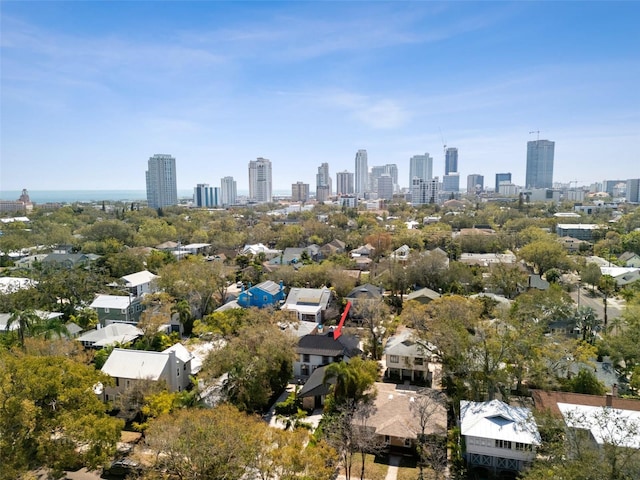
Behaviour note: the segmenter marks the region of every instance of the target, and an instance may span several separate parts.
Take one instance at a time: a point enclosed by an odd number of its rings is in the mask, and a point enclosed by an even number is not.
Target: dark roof
[[[358,338],[347,335],[341,335],[337,340],[333,338],[333,332],[328,332],[330,333],[317,335],[311,334],[300,337],[296,351],[298,353],[304,353],[313,355],[332,356],[336,356],[345,355],[349,357],[357,355],[360,351],[358,348]]]
[[[358,299],[380,299],[382,296],[382,292],[381,288],[369,283],[354,288],[345,298]]]
[[[329,379],[327,384],[323,383],[326,366],[322,366],[314,370],[304,385],[298,393],[299,398],[328,395],[330,389],[330,385],[335,383],[335,378]]]

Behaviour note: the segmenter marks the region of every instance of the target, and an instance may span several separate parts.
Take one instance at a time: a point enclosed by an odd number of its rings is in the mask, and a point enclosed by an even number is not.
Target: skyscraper
[[[433,159],[427,152],[423,155],[415,155],[410,158],[410,174],[409,185],[413,184],[412,182],[414,178],[418,178],[424,181],[432,179],[433,163]]]
[[[272,201],[272,168],[271,161],[262,157],[258,157],[257,160],[249,162],[249,196],[250,200],[260,203],[267,203]]]
[[[309,184],[299,181],[296,183],[292,184],[292,201],[297,202],[306,202],[309,198]]]
[[[439,180],[438,176],[433,179],[424,180],[416,176],[413,179],[411,185],[411,201],[412,205],[432,204],[437,202],[439,191],[438,187],[439,185]]]
[[[329,172],[329,163],[322,163],[318,168],[318,172],[316,175],[316,199],[322,202],[327,201],[332,194],[332,181]]]
[[[230,176],[221,178],[221,193],[220,197],[222,206],[227,206],[236,204],[237,200],[237,185],[235,180]]]
[[[379,192],[378,183],[379,178],[384,175],[387,175],[391,177],[392,191],[394,192],[398,190],[397,183],[398,173],[398,169],[396,164],[387,164],[382,166],[375,166],[371,167],[370,178],[370,187],[371,191]]]
[[[640,203],[640,179],[627,179],[626,193],[625,197],[627,202],[635,204]]]
[[[554,142],[547,140],[537,140],[527,142],[526,182],[525,183],[526,188],[552,188],[553,182]]]
[[[455,172],[451,172],[450,174],[444,175],[443,180],[442,190],[446,192],[459,192],[459,184],[460,182],[459,173]]]
[[[354,194],[354,173],[346,171],[336,173],[336,195],[350,195]]]
[[[368,167],[367,150],[361,149],[357,151],[355,159],[355,194],[360,197],[364,197],[369,185],[369,176]]]
[[[210,187],[209,184],[198,184],[194,189],[194,195],[193,197],[194,205],[201,208],[206,207],[211,208],[220,206],[220,187]]]
[[[449,175],[450,173],[454,173],[458,172],[458,149],[451,147],[446,149],[445,154],[445,175]]]
[[[157,154],[149,158],[148,163],[148,169],[146,172],[146,186],[148,207],[155,209],[173,205],[177,205],[177,191],[176,168],[175,158],[170,155],[162,154]]]
[[[511,183],[512,179],[511,173],[507,173],[496,173],[495,180],[495,192],[499,192],[500,183],[504,182]]]
[[[467,176],[467,193],[472,194],[480,192],[484,190],[484,179],[483,175],[477,174],[471,174]]]
[[[384,172],[377,180],[376,185],[376,191],[379,199],[391,200],[393,197],[394,186],[392,176]]]

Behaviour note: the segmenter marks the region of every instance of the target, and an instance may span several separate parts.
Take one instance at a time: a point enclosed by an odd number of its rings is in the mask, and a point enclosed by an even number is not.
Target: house
[[[419,436],[423,434],[420,422],[421,418],[419,411],[421,406],[426,406],[423,411],[428,414],[424,435],[446,438],[447,432],[447,417],[446,402],[443,394],[439,391],[412,386],[375,382],[374,387],[377,392],[373,401],[372,415],[365,419],[354,419],[355,423],[362,426],[379,438],[380,444],[384,444],[388,449],[400,453],[406,453],[413,452],[417,444]]]
[[[511,251],[507,251],[503,254],[497,253],[462,253],[460,257],[459,261],[467,265],[475,265],[487,267],[497,263],[510,264],[516,263],[516,257]]]
[[[137,324],[143,310],[143,306],[139,298],[132,295],[125,296],[119,295],[112,295],[98,294],[94,300],[89,306],[96,311],[101,325],[104,326],[113,323],[122,323]]]
[[[528,289],[534,288],[540,290],[546,290],[550,287],[550,283],[546,280],[542,279],[540,275],[536,274],[529,274],[528,279],[528,286],[527,284]]]
[[[399,262],[406,263],[409,257],[410,251],[411,250],[409,246],[405,244],[400,247],[392,252],[390,256],[390,258],[391,258]]]
[[[321,366],[336,362],[345,361],[362,353],[358,347],[359,341],[357,337],[343,334],[334,340],[332,329],[328,332],[319,328],[316,334],[311,334],[300,337],[296,350],[296,354],[297,358],[294,362],[294,377],[306,380],[314,370]]]
[[[254,307],[261,308],[277,305],[285,300],[285,294],[282,282],[279,284],[269,280],[252,287],[251,286],[246,290],[243,288],[236,301],[241,307],[246,308]]]
[[[172,251],[178,248],[179,244],[176,242],[171,241],[167,241],[160,244],[155,247],[157,250],[168,251]]]
[[[552,391],[532,390],[532,396],[536,410],[549,412],[557,417],[561,416],[569,429],[585,430],[590,433],[589,438],[597,445],[601,447],[605,444],[615,445],[629,448],[640,449],[640,400],[623,398],[618,397],[615,385],[611,392],[603,396]]]
[[[364,313],[371,308],[375,308],[375,305],[382,301],[383,297],[384,289],[380,287],[368,283],[354,288],[345,298],[352,303],[352,308],[350,309],[348,314],[350,319],[355,320],[361,320]]]
[[[368,271],[370,268],[373,261],[372,259],[366,256],[363,256],[359,257],[355,257],[353,260],[357,269],[363,271]]]
[[[335,239],[330,242],[320,247],[320,252],[323,258],[328,258],[335,254],[340,254],[345,252],[346,244],[340,240]]]
[[[101,370],[115,380],[115,387],[105,387],[103,394],[105,401],[112,401],[118,396],[142,381],[164,381],[169,392],[183,391],[191,385],[191,360],[195,357],[179,343],[161,352],[134,350],[116,348],[112,351]]]
[[[528,408],[511,406],[499,400],[493,400],[485,402],[475,402],[462,400],[460,404],[460,427],[466,450],[464,456],[469,469],[483,469],[496,474],[504,472],[514,473],[524,470],[535,458],[537,447],[541,444],[541,440],[537,425]]]
[[[85,348],[93,348],[98,349],[106,347],[110,345],[119,344],[125,344],[133,341],[144,334],[142,331],[133,325],[125,323],[112,323],[104,327],[90,330],[76,338]]]
[[[15,320],[7,329],[7,325],[8,325],[12,316],[12,313],[0,313],[0,333],[7,331],[13,331],[19,329],[19,324]],[[44,321],[62,317],[64,313],[56,312],[50,312],[39,310],[34,310],[33,313],[35,313],[38,317]]]
[[[619,256],[618,260],[623,263],[627,267],[631,267],[640,268],[640,255],[633,252],[626,252]]]
[[[280,255],[273,258],[269,261],[269,265],[288,265],[302,263],[303,254],[305,251],[311,261],[318,261],[320,257],[320,251],[318,246],[314,244],[307,247],[297,248],[289,247],[284,250]]]
[[[441,379],[441,366],[437,354],[437,349],[434,345],[419,339],[413,329],[405,328],[387,340],[383,353],[386,365],[385,378],[423,382],[429,385],[440,387]]]
[[[183,246],[179,249],[184,253],[194,255],[199,255],[197,254],[203,255],[207,254],[212,244],[206,243],[192,243]]]
[[[259,244],[245,245],[240,252],[241,255],[251,255],[255,256],[259,254],[264,254],[267,259],[273,258],[277,256],[282,252],[281,250],[271,249],[261,243],[257,243]]]
[[[626,267],[613,267],[610,266],[606,267],[600,267],[602,275],[608,275],[614,278],[618,286],[623,286],[634,282],[640,279],[640,268]]]
[[[32,288],[37,285],[37,281],[28,278],[20,277],[0,277],[0,294],[9,294],[15,292],[19,290]]]
[[[350,256],[355,259],[355,258],[362,257],[367,257],[372,256],[375,252],[376,249],[370,244],[366,244],[350,251]]]
[[[425,287],[425,288],[420,289],[413,292],[408,295],[405,300],[408,301],[416,301],[423,304],[427,304],[434,300],[435,300],[441,297],[441,294],[430,289]]]
[[[296,396],[302,400],[302,408],[306,410],[312,410],[324,407],[326,397],[330,392],[332,384],[335,384],[335,379],[329,379],[327,383],[324,382],[325,371],[327,366],[325,365],[316,368],[312,373],[298,392]]]
[[[51,253],[41,260],[42,266],[59,266],[71,269],[80,266],[86,266],[92,261],[96,260],[100,256],[92,254],[72,253]]]
[[[582,248],[586,248],[585,245],[588,246],[589,242],[568,236],[558,238],[559,243],[567,250],[572,253],[578,252]]]
[[[334,317],[339,313],[335,301],[335,297],[332,290],[326,287],[320,288],[291,288],[284,304],[281,309],[296,312],[297,316],[300,321],[304,321],[313,322],[319,324],[324,324],[328,318]]]
[[[158,276],[146,270],[145,270],[121,277],[121,279],[125,282],[125,286],[129,292],[131,294],[137,297],[140,297],[145,294],[149,293],[153,293],[157,291],[157,282]]]

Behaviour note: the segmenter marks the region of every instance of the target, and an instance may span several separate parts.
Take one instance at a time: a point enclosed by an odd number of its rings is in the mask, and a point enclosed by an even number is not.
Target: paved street
[[[603,320],[604,316],[603,298],[598,290],[595,297],[591,296],[590,288],[581,287],[579,295],[577,290],[570,293],[570,295],[576,305],[592,307],[599,318]],[[620,298],[609,297],[607,310],[608,318],[608,322],[610,322],[621,315],[624,308],[625,301]]]

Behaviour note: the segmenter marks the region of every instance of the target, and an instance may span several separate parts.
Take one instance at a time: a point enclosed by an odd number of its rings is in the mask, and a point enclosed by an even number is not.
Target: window
[[[390,355],[389,359],[390,363],[399,363],[399,356],[397,355]]]
[[[127,313],[126,310],[127,309],[122,309],[121,312],[121,314],[125,315]]]
[[[327,356],[323,356],[322,359],[322,363],[324,364],[328,364],[329,362],[329,357]]]
[[[496,448],[511,449],[512,447],[512,443],[511,441],[499,440],[495,440],[495,446]]]
[[[104,308],[104,313],[109,313],[109,308]]]
[[[310,362],[310,355],[308,354],[303,354],[302,357],[303,355],[303,360],[301,361],[306,362],[308,362],[306,363]]]
[[[304,376],[308,376],[309,374],[309,365],[305,364],[304,363],[301,367],[301,375]]]
[[[180,374],[180,370],[178,366],[177,371],[177,376],[181,375]]]
[[[390,437],[387,435],[385,435],[384,441],[386,445],[389,445],[390,443]]]
[[[517,442],[516,441],[515,448],[516,450],[521,451],[529,451],[527,452],[533,451],[533,446],[532,444],[528,444]]]
[[[119,387],[119,379],[117,376],[115,380],[116,387]]]
[[[424,359],[420,357],[416,357],[414,360],[414,364],[417,365],[422,366],[424,363]]]
[[[404,446],[406,447],[410,447],[411,445],[411,440],[409,438],[405,438],[404,441]]]

